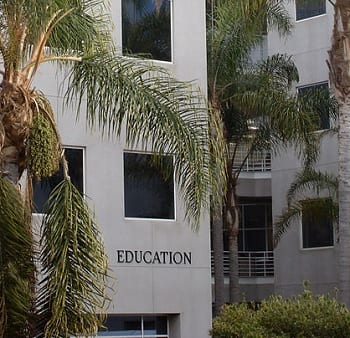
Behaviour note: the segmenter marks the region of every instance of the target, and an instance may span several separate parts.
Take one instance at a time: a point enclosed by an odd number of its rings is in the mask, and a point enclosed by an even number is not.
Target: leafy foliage
[[[258,305],[249,306],[245,303],[238,305],[236,304],[223,306],[221,314],[213,321],[212,337],[217,338],[244,338],[248,337],[263,338],[290,338],[294,337],[303,338],[327,338],[331,337],[338,338],[345,338],[350,336],[350,313],[345,306],[338,303],[336,299],[329,295],[323,295],[315,296],[307,289],[303,293],[290,299],[284,299],[280,296],[272,296],[267,300]]]
[[[25,337],[29,329],[28,324],[32,302],[31,282],[34,277],[33,246],[30,225],[26,222],[25,213],[20,193],[12,182],[0,176],[0,280],[0,336],[5,338],[9,337]]]
[[[259,322],[255,311],[250,308],[249,304],[245,303],[240,304],[234,303],[230,305],[224,305],[221,309],[220,314],[213,321],[211,335],[215,338],[267,338],[267,334],[265,329],[259,325]]]
[[[102,239],[95,222],[85,201],[79,192],[72,184],[69,179],[64,179],[53,191],[48,202],[48,211],[44,218],[42,228],[42,243],[43,248],[41,256],[43,280],[40,288],[38,300],[41,318],[45,325],[45,337],[66,337],[70,335],[85,335],[96,333],[98,328],[102,324],[100,315],[103,314],[106,298],[105,291],[107,280],[107,258],[105,253]]]
[[[151,150],[157,154],[171,154],[175,156],[174,167],[177,182],[183,195],[187,219],[191,221],[193,227],[197,229],[202,208],[207,206],[209,188],[211,184],[211,173],[217,180],[212,186],[214,190],[224,172],[222,157],[216,157],[217,171],[209,171],[208,116],[201,97],[191,90],[190,85],[170,77],[165,70],[153,66],[151,71],[141,63],[136,64],[133,60],[122,58],[114,54],[101,53],[94,56],[85,58],[74,66],[70,75],[70,85],[66,96],[68,101],[78,97],[80,109],[87,96],[86,118],[91,128],[98,126],[106,136],[119,136],[124,129],[126,133],[126,141],[130,147],[136,146]],[[217,138],[212,142],[218,144],[222,138],[222,132],[217,128]],[[111,93],[106,88],[119,93],[111,101]],[[219,153],[223,151],[218,145],[215,150]]]
[[[288,191],[287,196],[287,208],[276,219],[274,223],[274,244],[277,245],[281,238],[297,219],[301,218],[302,212],[306,213],[310,212],[314,213],[317,209],[321,211],[328,210],[328,214],[335,223],[336,225],[338,221],[338,179],[334,175],[316,170],[312,168],[306,168],[297,174]]]

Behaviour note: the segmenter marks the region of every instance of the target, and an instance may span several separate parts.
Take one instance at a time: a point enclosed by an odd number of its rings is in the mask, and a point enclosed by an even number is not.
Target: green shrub
[[[224,305],[221,310],[220,315],[213,320],[212,331],[211,333],[213,337],[218,338],[269,338],[268,333],[258,322],[258,318],[255,311],[250,308],[246,303],[239,304],[241,305],[236,304],[228,305]]]
[[[311,338],[315,337],[324,338],[346,338],[350,337],[350,313],[345,307],[341,305],[332,297],[328,295],[314,296],[309,290],[305,290],[302,294],[290,299],[284,299],[279,296],[271,296],[267,301],[263,301],[256,310],[249,307],[245,303],[237,305],[224,306],[220,314],[213,322],[212,336],[215,338],[245,338],[249,337],[262,338],[270,338],[274,337],[285,338]]]

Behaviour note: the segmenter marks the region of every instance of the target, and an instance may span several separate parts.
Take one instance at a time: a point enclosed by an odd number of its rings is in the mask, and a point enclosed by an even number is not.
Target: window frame
[[[149,58],[142,58],[142,61],[157,62],[157,63],[172,64],[174,63],[174,1],[172,0],[165,0],[163,1],[168,1],[170,6],[170,50],[170,60],[162,60],[151,57]],[[137,54],[127,54],[129,55],[124,54],[123,35],[123,8],[122,10],[123,4],[123,0],[121,0],[121,53],[124,58],[136,59],[138,58]]]
[[[259,197],[255,198],[240,198],[238,205],[240,209],[239,226],[239,232],[238,236],[240,236],[239,240],[242,244],[242,249],[238,248],[240,252],[262,252],[273,251],[273,247],[269,248],[269,240],[271,240],[270,246],[272,243],[273,224],[272,211],[272,202],[271,198]],[[263,223],[264,227],[246,227],[245,222],[245,213],[244,208],[250,206],[264,206],[264,218]],[[255,232],[256,231],[264,231],[265,243],[265,250],[247,250],[247,234]],[[270,215],[271,219],[270,220],[271,223],[269,227],[269,212],[271,213]],[[271,233],[271,238],[269,238],[269,233]]]
[[[303,213],[302,211],[300,218],[300,225],[299,229],[300,229],[299,233],[300,241],[300,250],[305,251],[323,250],[326,249],[333,249],[335,245],[335,231],[334,222],[331,221],[333,220],[330,220],[332,228],[332,245],[318,246],[316,246],[304,247],[304,233],[303,228],[304,230],[303,217]]]
[[[308,84],[302,85],[296,87],[298,97],[300,94],[300,90],[307,89],[307,88],[310,89],[319,87],[320,89],[323,85],[327,85],[327,89],[330,90],[330,85],[328,80],[324,81],[322,81]],[[320,125],[318,129],[316,130],[319,131],[330,130],[332,127],[332,118],[328,111],[328,128],[322,128],[322,124],[321,126],[322,121],[320,119]]]
[[[63,150],[69,149],[73,149],[82,150],[82,181],[83,185],[82,186],[83,190],[83,194],[82,195],[85,200],[86,184],[86,147],[82,146],[76,146],[66,145],[62,145]],[[45,215],[45,212],[36,212],[34,208],[32,215]],[[33,197],[33,203],[34,201],[34,195]]]
[[[109,334],[101,334],[101,332],[105,332],[104,331],[100,331],[97,333],[97,337],[124,338],[168,338],[170,337],[169,328],[170,330],[169,320],[169,316],[167,315],[152,314],[146,315],[131,314],[127,315],[112,314],[108,314],[107,317],[111,316],[116,318],[127,317],[136,317],[134,318],[140,317],[141,323],[141,334],[139,335],[115,335],[116,331],[112,331],[110,332],[114,332],[114,334],[108,335]],[[146,317],[151,317],[149,318],[156,317],[154,318],[161,317],[166,318],[167,324],[167,333],[165,334],[145,334],[144,324],[145,318],[148,318]]]
[[[164,222],[176,222],[177,218],[177,206],[176,193],[176,189],[175,170],[173,170],[172,178],[173,184],[173,218],[164,218],[144,217],[126,216],[126,207],[125,203],[126,199],[125,192],[125,165],[124,154],[126,153],[142,155],[147,155],[152,156],[152,152],[147,152],[131,150],[124,150],[123,153],[123,165],[122,169],[123,175],[123,215],[125,220],[137,221],[141,221]],[[174,166],[174,155],[169,154],[165,154],[161,156],[168,156],[172,158],[173,164]]]
[[[303,21],[312,19],[317,18],[323,16],[325,16],[327,13],[327,2],[326,0],[322,0],[324,1],[324,12],[322,13],[309,16],[301,18],[298,18],[298,14],[297,5],[298,0],[296,0],[294,1],[295,7],[295,21],[297,22],[301,22]]]

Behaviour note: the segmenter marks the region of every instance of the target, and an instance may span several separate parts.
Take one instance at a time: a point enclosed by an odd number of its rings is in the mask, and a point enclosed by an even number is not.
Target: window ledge
[[[327,16],[327,13],[322,13],[324,14],[321,14],[314,16],[309,17],[301,19],[295,19],[295,22],[298,23],[311,20],[322,17]]]

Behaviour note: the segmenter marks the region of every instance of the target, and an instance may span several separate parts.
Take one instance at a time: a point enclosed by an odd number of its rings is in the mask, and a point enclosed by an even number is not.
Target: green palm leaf
[[[194,228],[198,227],[200,214],[203,207],[207,206],[210,183],[209,167],[208,120],[206,109],[200,94],[195,92],[190,85],[170,77],[164,70],[154,67],[150,73],[150,67],[143,64],[121,58],[113,54],[106,53],[87,58],[75,65],[70,78],[70,86],[67,93],[68,103],[78,97],[80,108],[83,104],[86,111],[86,119],[92,128],[97,124],[106,136],[120,135],[122,131],[126,130],[126,141],[130,147],[136,146],[151,150],[158,154],[175,154],[174,168],[177,181],[184,197],[186,216],[191,222]],[[218,128],[216,141],[219,145],[221,132]],[[222,176],[222,172],[217,172],[217,177]],[[223,150],[217,149],[218,153]],[[218,156],[217,161],[222,158]]]
[[[27,337],[29,328],[28,324],[33,298],[34,263],[33,262],[33,246],[30,227],[26,220],[24,207],[21,196],[19,192],[13,183],[4,178],[0,177],[0,337]]]
[[[274,244],[277,245],[281,238],[293,224],[303,213],[314,212],[328,210],[329,214],[337,226],[338,220],[338,178],[331,174],[325,173],[311,168],[307,168],[297,174],[295,179],[288,190],[287,197],[288,205],[281,215],[277,217],[274,223]]]
[[[48,212],[44,218],[42,226],[42,251],[41,255],[43,280],[39,294],[38,305],[42,321],[45,325],[45,337],[68,337],[68,335],[94,335],[102,324],[100,315],[104,313],[106,297],[105,293],[107,274],[107,258],[105,253],[102,239],[95,222],[91,217],[91,212],[83,198],[78,191],[72,184],[69,179],[64,179],[53,191],[49,199]]]

